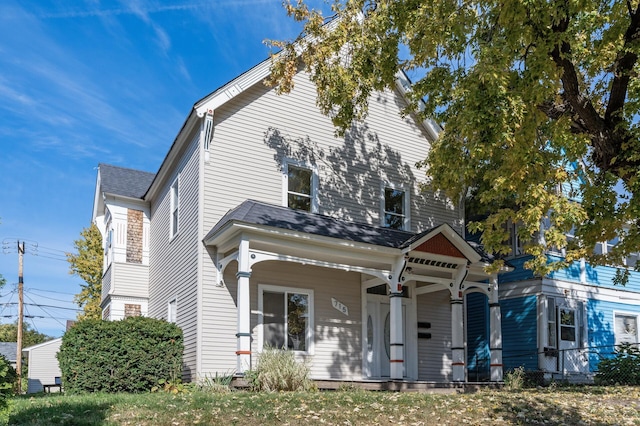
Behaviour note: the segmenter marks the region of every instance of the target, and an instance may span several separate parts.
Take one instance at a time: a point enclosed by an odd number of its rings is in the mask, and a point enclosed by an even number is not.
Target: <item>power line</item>
[[[61,325],[61,326],[66,327],[66,325],[62,323],[57,319],[52,316],[47,310],[45,310],[43,306],[47,306],[45,305],[39,305],[41,306],[37,306],[44,312]],[[28,295],[27,298],[33,302],[33,301]],[[71,309],[69,308],[63,308],[66,309]]]
[[[45,292],[54,293],[58,294],[71,295],[75,296],[75,294],[71,293],[60,292],[52,290],[41,289],[35,288],[30,288],[29,291],[36,291]]]
[[[76,311],[80,311],[83,309],[57,306],[53,305],[48,305],[35,303],[32,299],[25,295],[25,297],[26,297],[34,303],[24,303],[25,306],[30,306],[42,308],[46,307],[47,308],[59,309]],[[10,303],[0,303],[0,305],[9,306],[15,306],[19,304],[18,302],[12,302]]]
[[[71,303],[75,303],[72,301],[68,300],[58,299],[42,295],[36,295],[40,298],[61,302]],[[32,292],[29,290],[25,290],[25,294],[26,293]]]

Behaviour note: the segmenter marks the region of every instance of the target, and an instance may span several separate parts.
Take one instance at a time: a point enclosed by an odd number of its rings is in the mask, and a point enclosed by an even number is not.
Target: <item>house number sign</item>
[[[336,299],[335,298],[331,298],[332,304],[335,309],[341,312],[347,316],[349,315],[348,311],[348,307]]]

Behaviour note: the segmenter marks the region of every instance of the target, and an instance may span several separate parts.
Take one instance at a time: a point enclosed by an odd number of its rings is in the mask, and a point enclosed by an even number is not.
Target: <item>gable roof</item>
[[[204,242],[208,241],[224,228],[232,223],[241,223],[267,226],[321,236],[336,238],[353,242],[370,244],[392,248],[399,248],[403,242],[415,235],[410,232],[346,221],[327,216],[270,204],[253,200],[246,200],[235,208],[227,212],[205,237]]]
[[[17,358],[17,342],[0,342],[0,355],[4,356],[7,360],[11,362],[15,362]]]
[[[99,164],[100,184],[101,192],[131,198],[142,199],[154,179],[155,173],[148,172],[101,163]]]
[[[29,352],[35,349],[53,344],[61,344],[62,340],[62,337],[58,338],[56,338],[42,343],[23,348],[23,353],[25,352]]]

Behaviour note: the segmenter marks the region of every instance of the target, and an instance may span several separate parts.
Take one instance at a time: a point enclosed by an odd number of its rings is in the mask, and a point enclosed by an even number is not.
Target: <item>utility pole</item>
[[[25,243],[18,241],[18,253],[19,257],[18,276],[18,314],[17,337],[17,349],[16,366],[18,395],[22,393],[22,349],[23,327],[23,259],[25,251]]]

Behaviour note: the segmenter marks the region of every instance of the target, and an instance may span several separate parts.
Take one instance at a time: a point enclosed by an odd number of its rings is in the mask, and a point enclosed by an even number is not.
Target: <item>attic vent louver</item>
[[[205,116],[204,129],[204,147],[205,151],[209,151],[210,144],[212,140],[213,136],[213,111],[209,110]]]

